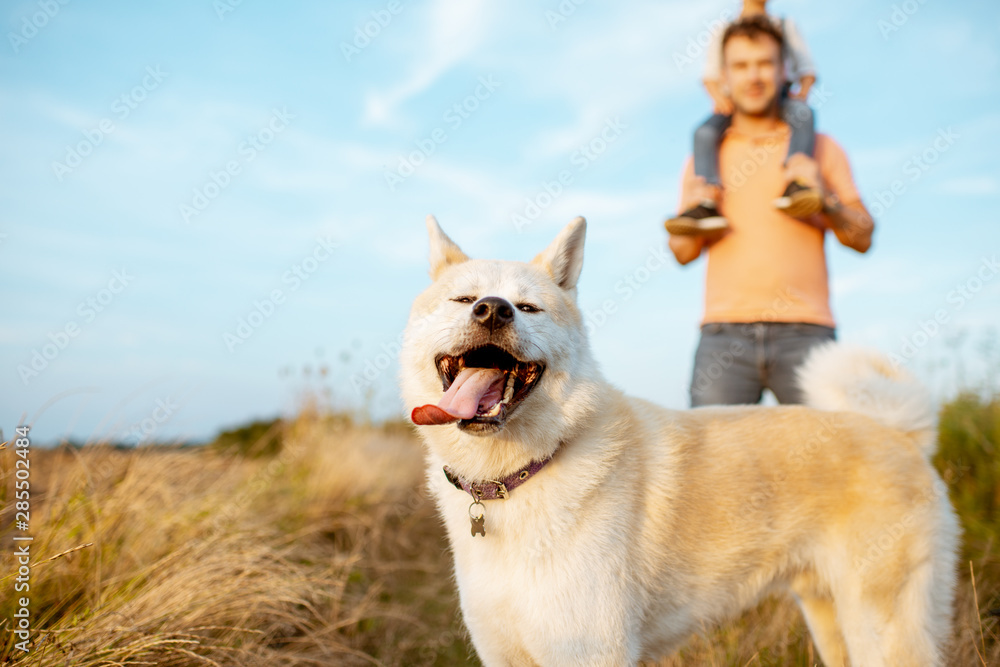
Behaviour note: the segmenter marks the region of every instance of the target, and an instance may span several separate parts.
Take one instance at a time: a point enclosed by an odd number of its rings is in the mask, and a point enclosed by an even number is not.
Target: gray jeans
[[[780,403],[801,403],[801,395],[796,382],[796,372],[813,346],[828,341],[835,340],[835,329],[821,325],[801,323],[756,322],[752,323],[715,323],[703,325],[696,353],[690,393],[692,407],[717,404],[755,404],[760,401],[764,388],[770,389]]]

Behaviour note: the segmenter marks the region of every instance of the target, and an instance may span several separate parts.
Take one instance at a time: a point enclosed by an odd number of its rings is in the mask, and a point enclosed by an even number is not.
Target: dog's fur
[[[468,259],[429,216],[432,285],[415,299],[401,355],[402,390],[408,408],[440,400],[443,386],[434,358],[492,342],[520,359],[545,363],[544,376],[498,431],[475,432],[461,423],[418,428],[427,446],[428,484],[440,508],[453,551],[462,611],[477,651],[486,665],[629,665],[673,652],[692,632],[740,613],[771,592],[789,591],[799,604],[825,665],[863,667],[940,665],[950,635],[959,527],[941,480],[928,462],[935,444],[934,418],[925,389],[874,353],[831,345],[813,354],[800,375],[809,406],[716,407],[674,412],[623,394],[604,380],[588,348],[575,288],[582,264],[585,221],[578,217],[531,263]],[[444,464],[469,480],[498,479],[549,455],[553,461],[505,499],[485,501],[486,537],[470,535],[470,497],[445,479]],[[542,312],[516,312],[512,324],[498,332],[486,331],[470,317],[471,305],[450,300],[462,295],[536,304]]]

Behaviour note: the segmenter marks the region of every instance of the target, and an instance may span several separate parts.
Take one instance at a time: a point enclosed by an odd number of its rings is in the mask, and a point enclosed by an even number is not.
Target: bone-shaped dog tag
[[[485,506],[477,499],[469,506],[469,513],[471,524],[471,534],[474,538],[478,534],[484,536],[486,535],[485,528]],[[473,512],[477,505],[479,506],[479,514],[477,515]]]

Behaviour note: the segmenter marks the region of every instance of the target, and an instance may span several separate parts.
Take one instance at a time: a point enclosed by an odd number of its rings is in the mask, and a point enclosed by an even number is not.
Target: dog
[[[877,353],[831,344],[815,351],[800,372],[808,405],[706,407],[676,412],[627,396],[604,380],[589,349],[575,289],[582,267],[586,222],[574,220],[529,263],[468,258],[429,215],[431,285],[414,299],[400,354],[401,393],[425,445],[428,487],[435,499],[450,542],[463,618],[484,665],[631,665],[670,654],[693,633],[738,614],[771,593],[788,592],[798,604],[826,666],[897,667],[942,665],[951,631],[959,526],[943,483],[929,462],[936,440],[934,415],[926,389]]]

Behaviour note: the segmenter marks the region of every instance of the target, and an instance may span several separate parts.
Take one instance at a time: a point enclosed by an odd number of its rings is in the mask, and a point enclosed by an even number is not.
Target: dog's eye
[[[534,305],[529,303],[519,303],[516,307],[521,311],[527,313],[534,313],[541,312],[541,309]]]
[[[472,296],[462,296],[450,299],[455,302],[466,304],[474,303],[476,300],[476,298]]]

